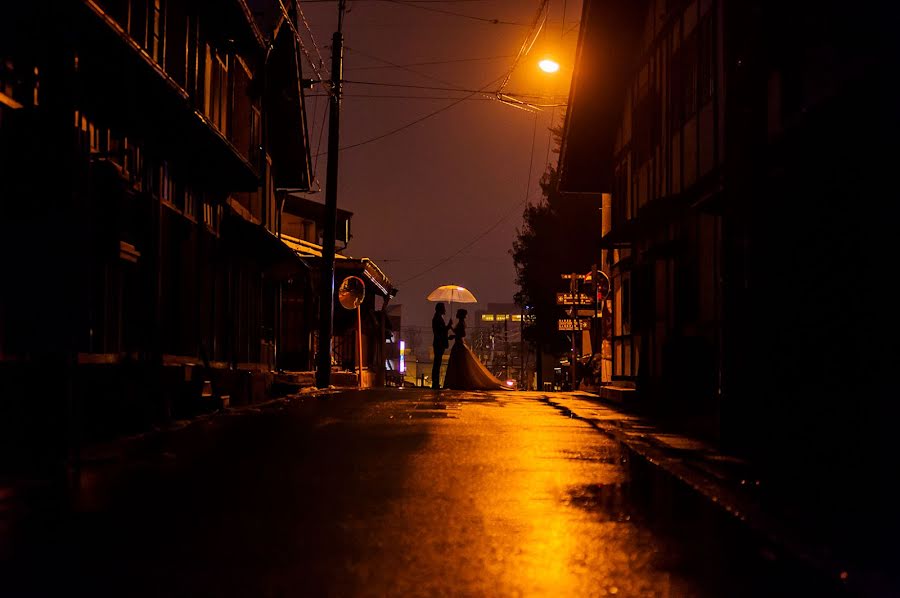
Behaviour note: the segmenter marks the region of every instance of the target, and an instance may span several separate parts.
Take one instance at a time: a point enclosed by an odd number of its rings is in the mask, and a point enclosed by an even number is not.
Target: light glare
[[[554,73],[560,70],[560,64],[550,59],[544,59],[539,62],[540,69],[547,73]]]

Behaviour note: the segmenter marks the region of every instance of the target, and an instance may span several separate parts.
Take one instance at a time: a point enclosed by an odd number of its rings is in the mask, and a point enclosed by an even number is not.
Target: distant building
[[[513,380],[524,387],[529,380],[524,371],[528,363],[528,357],[522,337],[522,309],[514,303],[487,303],[485,309],[476,311],[470,320],[468,333],[470,346],[478,357],[493,374],[502,380]]]

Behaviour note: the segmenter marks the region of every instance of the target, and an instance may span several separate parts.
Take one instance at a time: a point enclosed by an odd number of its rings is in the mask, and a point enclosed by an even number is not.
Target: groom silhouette
[[[445,324],[443,318],[446,311],[444,303],[437,303],[435,307],[435,314],[432,321],[434,361],[432,371],[432,384],[431,388],[437,390],[441,388],[440,383],[440,371],[443,355],[445,351],[449,346],[448,331],[451,325],[451,321]]]

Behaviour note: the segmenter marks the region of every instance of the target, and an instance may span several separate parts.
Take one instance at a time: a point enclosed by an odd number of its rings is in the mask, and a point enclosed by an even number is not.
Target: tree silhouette
[[[558,331],[557,320],[565,317],[565,309],[556,305],[556,293],[568,291],[568,281],[561,279],[561,273],[585,273],[599,260],[601,229],[599,194],[596,199],[564,194],[559,191],[559,170],[551,164],[541,178],[542,200],[525,208],[522,228],[518,230],[511,251],[517,274],[516,282],[519,288],[514,299],[528,317],[524,330],[525,340],[534,345],[540,344],[542,350],[558,356],[568,351],[571,343],[566,334]],[[558,148],[560,131],[556,129],[553,133]]]

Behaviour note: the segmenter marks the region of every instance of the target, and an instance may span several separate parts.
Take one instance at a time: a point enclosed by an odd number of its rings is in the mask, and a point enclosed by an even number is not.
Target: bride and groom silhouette
[[[462,390],[488,390],[507,389],[499,379],[492,375],[476,356],[465,342],[467,309],[459,309],[456,314],[457,322],[454,327],[452,317],[445,324],[443,318],[447,308],[442,302],[435,305],[435,314],[432,320],[434,359],[432,374],[432,389],[440,389],[440,368],[445,350],[449,347],[449,339],[455,339],[450,353],[443,388]]]

